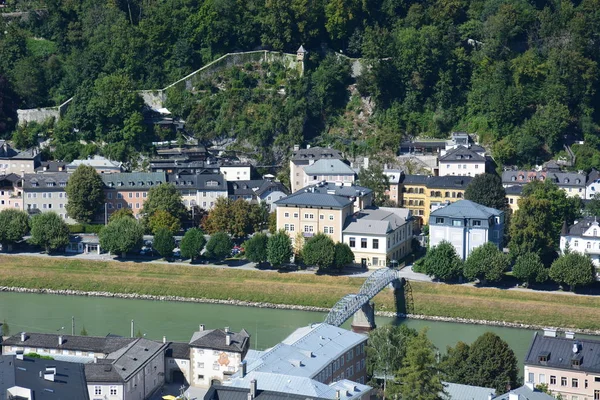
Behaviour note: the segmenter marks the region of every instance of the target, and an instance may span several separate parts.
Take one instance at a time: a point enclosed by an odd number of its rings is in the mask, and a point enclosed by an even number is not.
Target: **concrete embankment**
[[[196,303],[217,304],[248,307],[266,308],[286,310],[292,310],[329,313],[329,308],[318,307],[268,303],[269,302],[254,302],[235,300],[230,299],[226,300],[173,296],[164,296],[148,295],[132,293],[114,293],[103,291],[90,291],[41,289],[0,286],[0,292],[9,292],[64,295],[71,296],[106,297],[129,299],[183,302]],[[540,330],[549,327],[530,324],[515,323],[503,321],[495,321],[450,317],[410,314],[398,314],[394,312],[378,311],[375,315],[390,318],[403,318],[444,322],[449,322],[514,328],[523,329]],[[567,329],[556,328],[560,330],[572,331],[577,333],[595,335],[600,335],[600,331],[595,330],[571,328]]]

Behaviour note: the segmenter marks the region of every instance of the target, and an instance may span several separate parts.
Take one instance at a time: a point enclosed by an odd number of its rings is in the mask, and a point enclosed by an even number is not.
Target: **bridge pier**
[[[376,328],[375,319],[375,304],[371,302],[367,302],[354,314],[353,319],[351,326],[352,331],[356,333],[368,333]]]

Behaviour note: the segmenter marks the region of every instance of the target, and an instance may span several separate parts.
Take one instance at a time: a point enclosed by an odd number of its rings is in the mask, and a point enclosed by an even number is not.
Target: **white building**
[[[190,209],[195,206],[208,210],[212,209],[218,198],[228,196],[228,192],[227,183],[222,175],[218,174],[171,174],[167,176],[167,181],[175,186],[182,197],[182,201],[186,208]]]
[[[484,149],[479,146],[472,146],[467,147],[460,145],[447,151],[439,157],[439,175],[442,176],[452,175],[461,176],[474,176],[485,173],[486,169],[486,159]]]
[[[337,159],[320,159],[311,165],[304,167],[304,174],[303,187],[313,185],[319,182],[336,183],[354,183],[356,173],[350,166],[341,160]]]
[[[252,178],[251,173],[252,172],[250,164],[244,164],[240,163],[238,164],[222,164],[219,169],[221,174],[224,176],[227,181],[244,180],[248,180]]]
[[[467,200],[460,200],[433,211],[430,215],[429,224],[430,247],[436,246],[443,241],[447,241],[453,245],[459,257],[464,260],[468,257],[472,250],[488,242],[492,242],[500,247],[502,243],[504,230],[504,212]]]
[[[270,212],[274,211],[276,207],[275,202],[287,196],[289,193],[285,186],[279,182],[274,181],[270,179],[261,179],[257,180],[244,180],[229,182],[227,182],[229,198],[233,200],[243,199],[253,203],[263,203],[268,205]]]
[[[561,252],[564,252],[568,244],[571,251],[590,255],[590,256],[595,266],[600,266],[600,225],[597,217],[585,217],[569,227],[563,226],[560,239],[560,248]]]
[[[593,168],[587,176],[585,194],[585,199],[593,199],[595,194],[600,193],[600,171]]]
[[[123,172],[123,166],[121,162],[110,160],[106,158],[101,156],[95,155],[95,156],[84,159],[73,160],[70,164],[67,165],[67,172],[73,173],[80,165],[85,165],[89,166],[93,168],[99,173],[119,173]]]

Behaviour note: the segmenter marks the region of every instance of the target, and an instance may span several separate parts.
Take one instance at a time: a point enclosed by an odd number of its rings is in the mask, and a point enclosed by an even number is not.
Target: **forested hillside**
[[[261,0],[47,0],[10,2],[5,11],[30,8],[47,9],[26,19],[0,18],[0,136],[12,135],[15,108],[55,105],[75,94],[75,100],[65,119],[52,129],[41,129],[43,135],[51,135],[58,147],[56,157],[67,158],[99,149],[114,158],[129,159],[134,151],[146,150],[148,136],[159,135],[143,124],[142,103],[129,93],[132,89],[159,89],[228,52],[264,48],[294,53],[301,43],[310,51],[304,77],[271,72],[279,81],[267,82],[255,66],[231,70],[225,79],[239,86],[219,87],[218,82],[207,82],[206,90],[193,96],[174,96],[173,108],[188,121],[187,130],[203,139],[244,136],[242,145],[260,151],[265,146],[275,146],[279,154],[300,139],[334,143],[356,152],[379,154],[383,150],[393,151],[404,135],[444,137],[454,128],[476,133],[491,147],[498,163],[533,164],[563,150],[563,144],[585,139],[585,146],[573,145],[579,168],[600,167],[599,97],[598,64],[600,53],[600,0]],[[365,59],[366,72],[354,82],[342,58],[327,55],[334,52]],[[38,133],[18,132],[18,137],[26,143]],[[279,155],[261,154],[265,160]]]

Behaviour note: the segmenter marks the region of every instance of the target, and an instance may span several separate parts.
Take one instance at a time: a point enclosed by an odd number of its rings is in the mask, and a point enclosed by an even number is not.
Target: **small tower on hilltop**
[[[302,76],[304,72],[304,62],[306,54],[308,54],[308,51],[304,49],[305,48],[301,45],[298,49],[296,55],[297,53],[297,63],[299,63],[300,67],[300,75]]]

